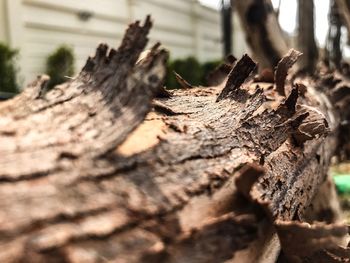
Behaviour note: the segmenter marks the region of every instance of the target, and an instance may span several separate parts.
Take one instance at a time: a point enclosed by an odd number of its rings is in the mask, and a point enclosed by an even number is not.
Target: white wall
[[[4,0],[0,0],[0,42],[5,43],[7,43],[7,24],[6,9],[6,5],[5,7],[6,1]]]
[[[98,43],[105,42],[114,47],[120,42],[125,26],[128,22],[128,7],[124,0],[54,0],[21,0],[23,33],[21,43],[21,69],[24,74],[26,82],[31,80],[38,74],[45,72],[45,62],[48,55],[56,49],[60,44],[66,44],[73,47],[76,58],[76,71],[83,66],[88,56],[92,55]],[[78,18],[78,12],[83,10],[93,12],[93,17],[87,21],[83,21]]]
[[[127,25],[137,19],[142,20],[150,13],[155,23],[150,35],[150,45],[159,40],[170,51],[172,58],[181,58],[194,55],[201,61],[207,61],[221,58],[222,52],[220,17],[219,11],[200,5],[197,1],[183,0],[173,0],[169,1],[161,0],[1,0],[7,2],[9,41],[13,47],[20,48],[21,56],[21,71],[26,83],[34,79],[36,75],[45,72],[45,63],[47,56],[61,44],[67,44],[73,47],[76,57],[76,72],[83,66],[88,56],[93,54],[98,43],[105,42],[114,47],[118,47]],[[89,21],[83,21],[78,18],[79,11],[89,11],[94,14]]]

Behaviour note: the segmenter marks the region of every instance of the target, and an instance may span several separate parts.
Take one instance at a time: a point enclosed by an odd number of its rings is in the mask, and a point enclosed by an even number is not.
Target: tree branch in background
[[[232,34],[233,36],[232,28],[233,30],[232,23],[232,9],[231,4],[229,0],[222,0],[221,4],[222,20],[222,29],[224,44],[223,57],[225,57],[231,54],[232,52]]]
[[[314,18],[314,5],[313,0],[298,0],[298,49],[304,54],[301,57],[299,64],[300,69],[309,73],[313,73],[315,69],[317,63],[318,57],[318,49],[315,40],[314,25],[315,27]]]
[[[325,60],[327,64],[331,67],[340,69],[340,66],[342,57],[341,44],[340,46],[341,36],[341,32],[342,20],[340,15],[340,11],[338,7],[337,2],[336,0],[332,0],[331,3],[329,17],[329,28],[328,32],[326,45],[325,50]]]
[[[348,34],[348,43],[350,43],[350,0],[335,0],[336,3],[338,7],[339,13],[342,18],[343,25],[347,28]]]
[[[288,48],[281,29],[277,20],[276,14],[270,0],[246,0],[244,1],[234,1],[235,7],[239,16],[246,35],[247,42],[251,49],[255,58],[259,63],[260,69],[268,68],[273,69],[282,57],[288,50]]]
[[[281,0],[279,0],[277,8],[275,10],[276,16],[278,20],[280,14]]]

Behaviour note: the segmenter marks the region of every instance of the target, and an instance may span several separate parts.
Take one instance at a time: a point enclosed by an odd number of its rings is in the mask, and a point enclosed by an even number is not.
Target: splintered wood
[[[211,76],[221,78],[216,87],[196,88],[178,76],[186,85],[186,89],[167,91],[163,87],[166,69],[167,52],[157,44],[139,61],[139,56],[147,44],[147,36],[152,24],[148,17],[143,25],[137,22],[129,26],[121,46],[116,50],[101,44],[76,78],[45,93],[42,88],[48,79],[42,76],[15,98],[0,105],[0,262],[191,262],[348,262],[350,252],[346,242],[348,236],[347,227],[337,222],[337,211],[331,209],[331,199],[322,206],[313,206],[326,179],[331,157],[335,154],[345,156],[346,152],[340,143],[347,141],[346,126],[339,126],[349,119],[349,111],[345,102],[349,101],[349,85],[342,76],[323,71],[315,78],[287,78],[287,71],[299,55],[295,50],[281,60],[275,76],[276,84],[258,81],[274,75],[265,73],[263,77],[254,77],[256,64],[247,54],[237,62],[232,59]],[[223,72],[230,73],[223,78]]]

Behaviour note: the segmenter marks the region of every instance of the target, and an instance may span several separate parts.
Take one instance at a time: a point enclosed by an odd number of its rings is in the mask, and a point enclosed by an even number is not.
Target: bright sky
[[[320,45],[324,46],[326,38],[328,29],[328,20],[329,4],[330,6],[329,0],[323,0],[321,1],[314,1],[315,5],[315,26],[316,24],[315,32],[316,38]],[[281,5],[279,19],[280,24],[282,28],[286,31],[290,33],[294,32],[296,28],[296,18],[297,4],[297,0],[281,0]],[[279,0],[272,0],[273,5],[276,7],[278,6]]]
[[[316,31],[315,29],[316,38],[320,45],[324,45],[327,34],[328,28],[328,18],[329,4],[329,0],[322,0],[320,1],[315,1],[315,17]],[[280,24],[283,30],[287,31],[289,33],[294,33],[296,29],[296,18],[297,0],[281,0],[281,3],[279,19]],[[218,9],[222,0],[199,0],[202,4]],[[271,0],[275,8],[278,6],[280,0]]]
[[[217,9],[219,9],[219,8],[221,1],[222,0],[200,0],[198,1],[204,5]]]

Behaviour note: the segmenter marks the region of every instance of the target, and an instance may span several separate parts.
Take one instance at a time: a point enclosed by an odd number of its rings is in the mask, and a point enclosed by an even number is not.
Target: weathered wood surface
[[[307,213],[319,188],[326,179],[330,159],[340,148],[337,142],[347,139],[339,127],[350,116],[342,105],[349,97],[336,98],[332,89],[340,82],[334,74],[321,74],[319,79],[278,79],[284,83],[286,97],[279,95],[273,83],[254,82],[255,63],[246,55],[234,65],[225,83],[216,87],[176,90],[166,94],[163,89],[167,53],[157,45],[140,61],[136,62],[146,43],[151,23],[148,18],[143,26],[136,22],[130,26],[120,48],[116,51],[102,44],[77,77],[47,93],[42,92],[48,78],[41,77],[17,97],[0,105],[0,262],[267,262],[294,260],[298,262],[312,260],[325,254],[336,262],[340,256],[348,258],[349,250],[342,246],[347,235],[347,227],[339,224],[327,225],[320,223],[309,228]],[[316,220],[321,220],[322,209],[312,213]],[[286,73],[289,64],[281,63],[281,71]],[[307,249],[298,249],[302,240],[308,244]],[[342,90],[348,96],[348,86],[345,80]],[[332,211],[326,211],[331,215],[329,222],[334,222]]]

